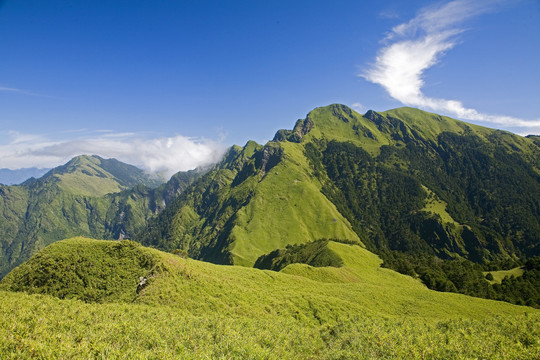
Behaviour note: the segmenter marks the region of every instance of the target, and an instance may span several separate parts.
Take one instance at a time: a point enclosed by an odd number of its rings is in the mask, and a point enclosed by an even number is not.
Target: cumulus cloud
[[[55,140],[40,135],[24,134],[12,131],[8,133],[10,140],[8,144],[0,146],[0,168],[18,169],[31,167],[46,168],[55,167],[68,161],[73,157],[79,155],[98,155],[105,158],[115,158],[121,161],[138,166],[150,172],[164,172],[166,176],[170,176],[179,171],[184,171],[217,162],[225,151],[225,146],[221,143],[206,139],[186,137],[179,135],[169,137],[147,138],[134,133],[97,132],[92,135],[68,140]]]
[[[441,57],[458,43],[458,35],[464,31],[460,26],[468,19],[493,10],[503,1],[492,0],[486,1],[455,0],[450,2],[427,7],[421,10],[416,17],[407,22],[395,26],[389,33],[383,41],[384,46],[379,52],[373,65],[360,76],[371,82],[382,86],[390,96],[404,104],[439,112],[447,113],[462,119],[496,124],[504,126],[534,129],[540,129],[540,120],[529,121],[510,116],[486,114],[465,106],[461,101],[433,98],[425,95],[422,90],[424,84],[423,75],[425,71],[439,62]]]

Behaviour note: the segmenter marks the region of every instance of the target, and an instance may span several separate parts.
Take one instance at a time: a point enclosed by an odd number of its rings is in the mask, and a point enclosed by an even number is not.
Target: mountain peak
[[[155,176],[148,174],[142,170],[132,165],[127,164],[115,159],[105,159],[95,155],[80,155],[73,158],[65,164],[53,169],[43,176],[42,181],[52,181],[57,182],[60,187],[68,192],[91,196],[101,196],[110,193],[119,192],[133,187],[139,184],[143,184],[152,187],[157,187],[163,182]]]

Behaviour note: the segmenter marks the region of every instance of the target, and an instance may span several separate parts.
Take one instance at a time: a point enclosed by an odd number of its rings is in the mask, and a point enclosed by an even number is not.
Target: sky
[[[0,0],[0,168],[55,167],[79,154],[92,154],[116,158],[151,171],[165,171],[168,175],[217,161],[228,146],[253,140],[264,144],[281,128],[290,129],[313,108],[341,102],[362,113],[411,106],[493,128],[503,129],[523,135],[540,133],[540,0],[371,1],[343,0],[324,1],[258,0],[233,1],[187,0],[182,1],[94,0]]]

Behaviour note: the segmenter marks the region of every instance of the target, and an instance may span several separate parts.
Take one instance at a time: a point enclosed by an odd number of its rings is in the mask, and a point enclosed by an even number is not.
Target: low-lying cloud
[[[124,133],[104,132],[68,140],[54,140],[44,136],[9,132],[10,140],[7,145],[0,145],[0,168],[18,169],[31,167],[46,168],[55,167],[68,161],[76,155],[98,155],[105,158],[115,158],[121,161],[138,166],[150,172],[164,172],[166,176],[170,176],[179,171],[184,171],[211,164],[218,161],[224,153],[226,147],[222,143],[202,138],[192,138],[179,135],[168,137],[146,138],[135,133]]]
[[[424,84],[423,75],[425,71],[439,62],[441,57],[458,43],[457,37],[464,31],[459,26],[467,20],[475,16],[494,10],[496,6],[505,1],[489,0],[457,0],[422,9],[415,18],[405,23],[395,26],[383,41],[384,47],[379,51],[374,64],[366,71],[360,75],[370,82],[381,85],[388,93],[392,97],[405,105],[446,113],[462,119],[484,122],[510,127],[515,127],[538,131],[540,130],[540,120],[529,121],[510,116],[494,115],[482,113],[474,109],[464,106],[462,101],[433,98],[425,95],[422,90]]]

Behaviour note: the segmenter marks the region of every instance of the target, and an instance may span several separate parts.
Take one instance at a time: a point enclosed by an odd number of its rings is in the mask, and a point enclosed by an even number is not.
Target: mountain
[[[243,147],[232,147],[219,164],[193,184],[152,221],[134,238],[144,244],[171,251],[177,248],[187,250],[192,257],[218,263],[252,266],[260,255],[289,244],[306,242],[321,238],[349,239],[362,244],[349,222],[321,192],[322,184],[315,178],[301,147],[297,144],[272,142],[263,147],[251,141]]]
[[[319,243],[313,253],[331,253],[340,262],[327,266],[312,266],[299,262],[291,262],[279,272],[236,266],[221,266],[147,248],[131,241],[101,241],[82,238],[73,238],[50,245],[5,277],[0,284],[0,307],[5,315],[0,318],[0,357],[86,358],[90,357],[123,358],[263,358],[267,359],[406,358],[537,358],[540,353],[538,340],[540,310],[455,294],[431,291],[417,280],[380,267],[381,259],[360,245],[328,241]],[[42,341],[44,334],[52,341]]]
[[[0,186],[2,269],[7,274],[0,282],[0,358],[230,358],[301,359],[486,358],[537,359],[540,355],[540,302],[539,224],[540,220],[540,144],[537,137],[522,137],[410,108],[360,114],[338,104],[314,109],[291,130],[278,130],[273,140],[262,146],[254,142],[231,147],[219,163],[208,169],[176,174],[169,182],[153,189],[139,183],[123,165],[106,169],[101,159],[84,157],[53,170],[41,179],[28,181],[20,186]],[[464,294],[532,306],[528,307],[468,296]]]
[[[25,168],[14,170],[9,169],[5,168],[0,169],[0,184],[9,185],[14,185],[19,184],[33,177],[38,178],[46,173],[51,169],[42,168],[44,169],[37,168]]]
[[[151,175],[136,167],[128,164],[123,163],[115,159],[104,159],[98,156],[87,156],[83,155],[74,158],[64,165],[55,168],[48,172],[40,180],[30,180],[27,185],[36,182],[40,184],[49,183],[57,183],[60,189],[70,193],[91,196],[102,196],[111,193],[116,193],[133,187],[140,184],[150,187],[156,187],[162,184],[163,180]]]
[[[176,174],[167,184],[163,184],[156,188],[162,181],[135,167],[113,159],[105,159],[95,156],[78,156],[64,165],[51,170],[41,178],[29,180],[18,186],[0,186],[0,277],[47,245],[59,240],[74,236],[90,236],[103,239],[116,239],[132,236],[140,227],[144,227],[148,219],[165,207],[200,171],[194,171]]]
[[[259,257],[289,245],[307,243],[321,239],[343,239],[363,245],[382,256],[388,266],[415,274],[439,290],[458,291],[486,297],[495,296],[491,289],[473,290],[471,283],[484,284],[481,264],[523,264],[525,259],[540,255],[540,149],[535,137],[524,138],[504,131],[494,130],[411,108],[401,108],[380,113],[370,110],[363,116],[340,104],[314,109],[291,130],[279,130],[272,141],[263,146],[250,141],[243,147],[233,147],[216,167],[200,178],[154,219],[135,238],[142,243],[169,251],[182,248],[195,258],[217,263],[253,266]],[[454,273],[465,273],[462,267],[480,263],[461,285],[433,260],[448,261]]]
[[[538,306],[540,299],[536,277],[540,252],[540,143],[535,136],[524,137],[467,123],[411,108],[401,108],[379,113],[371,110],[362,116],[343,105],[335,104],[313,110],[290,130],[279,130],[273,140],[264,145],[250,141],[243,147],[233,145],[218,164],[208,169],[176,174],[169,182],[153,189],[157,182],[136,168],[117,161],[85,156],[79,157],[37,179],[32,179],[19,186],[0,186],[0,241],[0,277],[47,245],[67,237],[86,236],[102,239],[134,239],[145,245],[168,251],[183,250],[193,258],[217,263],[272,268],[276,264],[287,264],[291,258],[310,256],[316,242],[332,239],[357,244],[381,256],[385,266],[420,279],[431,288]],[[511,274],[522,274],[497,284],[485,280],[485,272],[519,269]]]

